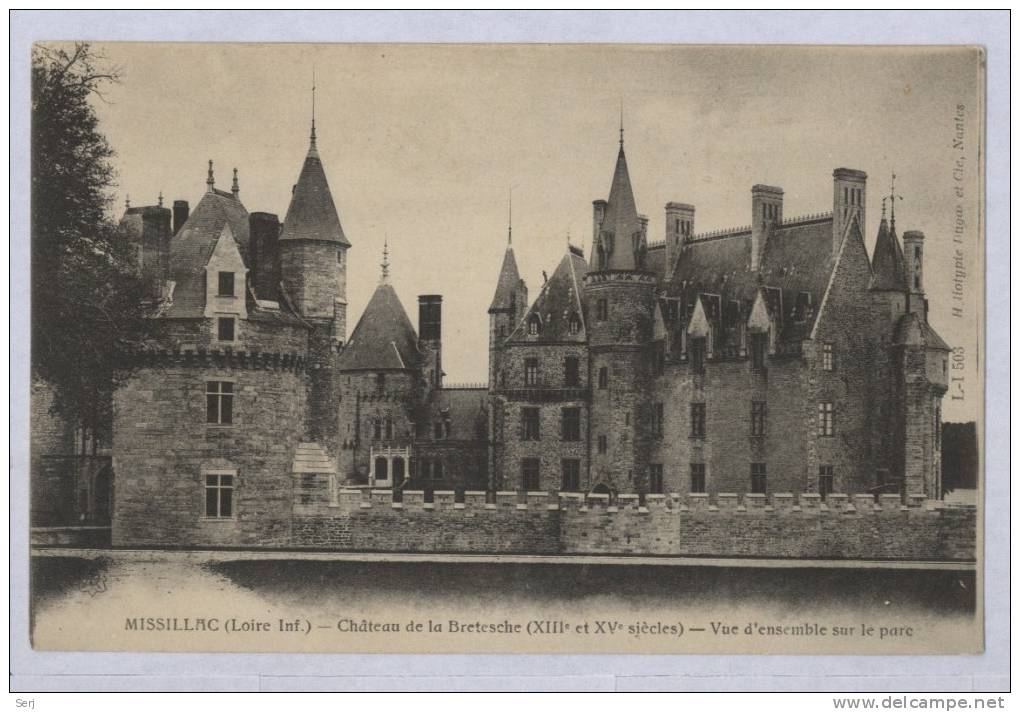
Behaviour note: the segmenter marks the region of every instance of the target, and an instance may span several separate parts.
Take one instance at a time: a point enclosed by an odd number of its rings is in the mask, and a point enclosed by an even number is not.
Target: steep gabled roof
[[[529,310],[510,336],[511,341],[545,342],[586,341],[585,323],[581,300],[583,279],[588,270],[588,266],[584,258],[571,247],[563,258],[552,276],[546,283]],[[534,314],[538,315],[541,325],[538,337],[528,337],[528,322]],[[570,333],[570,317],[576,318],[580,327],[574,335]]]
[[[832,242],[832,217],[770,225],[758,273],[750,270],[751,233],[746,229],[711,238],[689,241],[683,247],[664,286],[668,294],[681,300],[682,323],[690,317],[699,294],[716,294],[729,308],[721,311],[722,321],[746,317],[759,290],[765,286],[769,311],[776,313],[782,328],[780,338],[790,340],[807,337],[818,311],[805,305],[819,305],[833,268],[830,251]],[[743,317],[729,306],[734,302],[740,303]],[[734,328],[734,323],[721,323],[721,331]]]
[[[512,247],[508,245],[502,263],[494,296],[489,308],[489,312],[500,310],[508,310],[514,308],[514,299],[516,291],[519,287],[520,277]]]
[[[313,138],[313,142],[306,157],[289,205],[280,239],[285,240],[295,240],[302,239],[334,242],[345,247],[350,247],[350,243],[345,236]]]
[[[422,359],[417,346],[417,335],[393,287],[386,282],[378,286],[364,311],[339,359],[338,370],[412,370],[418,368]]]
[[[249,227],[248,214],[242,203],[230,193],[213,189],[205,193],[179,232],[170,240],[170,279],[175,282],[172,305],[162,314],[169,318],[199,318],[204,316],[206,283],[205,268],[225,225],[229,225],[230,231],[246,264],[248,260]]]
[[[895,222],[891,229],[883,215],[880,225],[872,259],[872,268],[874,275],[871,288],[875,290],[904,290],[906,284],[905,277],[904,258],[901,246],[895,232]]]

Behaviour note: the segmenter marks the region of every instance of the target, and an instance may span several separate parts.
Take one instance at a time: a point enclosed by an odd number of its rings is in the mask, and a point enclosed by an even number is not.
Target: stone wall
[[[30,471],[31,493],[31,521],[34,526],[46,526],[77,523],[76,512],[75,439],[74,426],[64,418],[53,412],[54,394],[52,387],[41,381],[36,381],[32,384],[30,398]]]
[[[637,495],[622,495],[611,504],[607,495],[500,492],[488,503],[484,492],[467,492],[459,503],[453,492],[435,492],[433,502],[425,503],[423,493],[404,491],[402,501],[393,503],[389,490],[340,490],[331,501],[325,492],[310,504],[296,505],[291,547],[391,552],[668,555],[672,556],[884,560],[923,560],[974,561],[976,549],[975,508],[952,506],[911,496],[904,504],[898,495],[860,496],[832,495],[824,500],[816,494],[735,495],[648,495],[642,506]]]
[[[241,365],[222,356],[164,356],[135,368],[114,398],[113,464],[116,481],[112,537],[114,545],[191,546],[261,546],[288,541],[294,495],[291,471],[294,449],[303,433],[307,388],[302,372],[270,359]],[[204,476],[210,472],[235,471],[232,516],[214,519],[206,517]],[[234,382],[233,424],[213,425],[206,423],[206,385],[209,380]]]

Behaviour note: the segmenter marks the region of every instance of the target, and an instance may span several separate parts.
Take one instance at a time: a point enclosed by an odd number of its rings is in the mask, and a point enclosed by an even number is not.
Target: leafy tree
[[[123,239],[108,215],[115,175],[110,161],[114,154],[102,133],[92,104],[106,83],[117,81],[117,70],[105,68],[106,60],[85,42],[67,48],[36,45],[32,57],[32,168],[31,223],[32,375],[54,387],[56,411],[76,423],[85,433],[105,438],[109,433],[111,397],[120,356],[145,337],[146,327],[141,280],[135,270],[134,248]]]

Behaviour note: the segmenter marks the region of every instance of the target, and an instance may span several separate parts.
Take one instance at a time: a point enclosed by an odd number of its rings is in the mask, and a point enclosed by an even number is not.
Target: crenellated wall
[[[485,492],[467,492],[459,503],[452,492],[435,492],[432,502],[424,502],[424,492],[403,491],[401,502],[394,502],[390,490],[341,490],[330,493],[324,481],[310,503],[295,505],[291,545],[295,547],[387,552],[658,555],[704,557],[969,561],[975,560],[975,508],[945,505],[916,495],[902,502],[899,495],[830,495],[824,500],[816,494],[735,495],[647,495],[643,506],[636,495],[620,495],[612,505],[608,495],[532,492],[500,492],[488,503]]]

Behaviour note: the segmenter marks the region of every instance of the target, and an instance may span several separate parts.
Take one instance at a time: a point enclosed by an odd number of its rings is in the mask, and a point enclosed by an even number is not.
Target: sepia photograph
[[[416,653],[535,653],[945,655],[984,651],[983,540],[985,52],[978,46],[839,46],[607,44],[190,43],[36,41],[31,50],[31,194],[30,641],[36,651]]]

